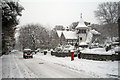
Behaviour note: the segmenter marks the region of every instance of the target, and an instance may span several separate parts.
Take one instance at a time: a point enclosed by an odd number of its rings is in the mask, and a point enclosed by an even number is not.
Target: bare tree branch
[[[107,24],[116,23],[118,18],[118,3],[116,2],[105,2],[107,3],[103,3],[99,4],[98,8],[95,12],[95,15],[102,23]]]

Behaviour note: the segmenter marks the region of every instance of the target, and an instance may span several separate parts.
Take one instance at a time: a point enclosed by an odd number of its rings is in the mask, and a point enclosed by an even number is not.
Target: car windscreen
[[[24,51],[24,53],[31,53],[31,51]]]

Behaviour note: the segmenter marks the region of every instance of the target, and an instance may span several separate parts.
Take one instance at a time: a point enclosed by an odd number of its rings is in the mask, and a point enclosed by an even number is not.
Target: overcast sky
[[[23,14],[21,18],[20,19],[20,25],[24,25],[30,23],[34,23],[34,24],[38,23],[44,25],[49,26],[49,28],[53,28],[56,24],[57,25],[69,26],[72,22],[79,21],[80,15],[81,12],[83,16],[82,16],[84,20],[92,23],[98,23],[97,18],[95,18],[94,12],[97,8],[98,4],[105,1],[119,1],[117,0],[19,0],[21,5],[26,9],[21,13]]]

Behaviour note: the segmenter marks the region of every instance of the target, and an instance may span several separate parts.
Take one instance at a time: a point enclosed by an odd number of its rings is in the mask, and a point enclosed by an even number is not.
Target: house
[[[66,31],[68,30],[64,31],[61,33],[60,41],[62,45],[68,44],[73,45],[77,42],[78,38],[76,34],[76,32],[70,31]]]
[[[68,27],[65,29],[60,30],[56,30],[56,33],[59,38],[59,41],[61,45],[69,44],[74,45],[75,45],[76,42],[79,46],[87,46],[92,43],[92,42],[96,40],[96,39],[100,34],[100,33],[93,29],[92,31],[90,24],[88,25],[87,26],[81,17],[79,21],[79,22],[75,29],[73,30],[69,29]],[[83,45],[84,42],[85,45]]]
[[[82,18],[80,18],[79,22],[76,28],[75,27],[76,31],[76,35],[78,36],[78,42],[79,40],[78,44],[82,43],[80,42],[85,42],[87,38],[87,35],[91,28],[89,27],[91,26],[86,26]]]
[[[60,25],[56,25],[54,29],[52,30],[64,30],[65,29],[64,26]]]
[[[98,43],[99,41],[98,42],[100,34],[98,31],[97,31],[93,29],[94,30],[90,30],[87,35],[86,40],[86,44],[87,42],[88,46],[91,46],[92,43]]]
[[[60,38],[63,31],[64,30],[56,30],[56,35],[57,33],[58,38]]]

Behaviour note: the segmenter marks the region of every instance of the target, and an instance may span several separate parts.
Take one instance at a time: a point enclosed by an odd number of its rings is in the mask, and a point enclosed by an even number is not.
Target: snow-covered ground
[[[23,60],[22,57],[19,57],[19,54],[17,54],[18,52],[16,53],[17,55],[16,55],[13,53],[12,53],[8,55],[3,55],[2,58],[2,78],[37,78],[37,76],[25,65]]]
[[[50,52],[47,53],[47,55],[44,55],[44,53],[40,53],[34,54],[33,59],[23,59],[23,53],[18,51],[12,51],[12,53],[8,55],[3,55],[2,58],[2,63],[3,61],[2,68],[4,70],[0,70],[0,71],[2,74],[2,76],[0,77],[7,78],[114,78],[118,77],[118,61],[98,61],[82,59],[78,59],[76,56],[73,61],[71,61],[71,57],[59,57],[51,56]]]
[[[79,59],[76,57],[74,58],[74,62],[73,60],[72,62],[70,57],[58,57],[52,56],[51,57],[50,52],[48,52],[47,55],[45,55],[42,53],[36,53],[38,54],[34,55],[34,59],[35,58],[41,59],[50,63],[53,63],[61,66],[74,71],[77,72],[81,72],[92,75],[93,76],[96,78],[111,78],[111,77],[113,78],[118,77],[118,61],[99,61],[89,60],[83,59]]]
[[[110,55],[115,54],[115,51],[112,49],[108,51],[105,50],[105,48],[95,48],[91,49],[87,48],[81,51],[81,52],[85,54],[95,54],[106,55]]]
[[[42,57],[43,55],[34,55],[34,58],[30,59],[32,58],[27,59],[23,59],[23,52],[15,51],[11,51],[13,52],[7,55],[3,55],[2,58],[2,63],[3,61],[2,68],[2,78],[94,78],[93,76],[89,74],[85,74],[84,72],[76,72],[70,69],[55,63],[47,61],[47,60],[40,58],[40,56]],[[47,58],[46,56],[45,58]],[[49,57],[48,59],[50,59]]]

